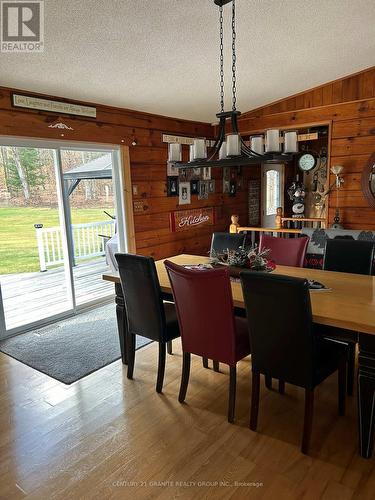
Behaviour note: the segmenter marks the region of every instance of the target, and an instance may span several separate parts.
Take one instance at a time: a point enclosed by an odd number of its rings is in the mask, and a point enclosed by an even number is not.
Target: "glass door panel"
[[[70,283],[70,274],[65,233],[62,194],[56,150],[33,147],[24,147],[0,145],[0,278],[3,320],[6,331],[19,329],[28,325],[72,310],[74,306]]]
[[[100,300],[113,295],[113,286],[109,283],[102,280],[102,274],[109,270],[106,255],[106,246],[115,244],[116,225],[114,188],[112,177],[113,153],[110,151],[61,149],[61,158],[66,204],[68,242],[72,256],[74,292],[77,306]]]
[[[279,207],[283,207],[284,203],[283,197],[284,181],[284,165],[280,164],[262,165],[262,227],[269,228],[275,228],[275,223],[276,209]]]

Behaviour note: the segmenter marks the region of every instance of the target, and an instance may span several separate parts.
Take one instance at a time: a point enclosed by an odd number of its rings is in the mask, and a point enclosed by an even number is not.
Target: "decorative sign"
[[[90,117],[92,118],[96,118],[96,109],[95,107],[80,105],[59,101],[52,100],[24,95],[16,94],[12,94],[12,104],[16,107],[26,108],[55,113]]]
[[[170,213],[170,219],[171,231],[176,232],[190,229],[204,225],[213,225],[215,222],[215,215],[214,208],[212,207],[210,208],[194,209],[179,211],[175,211]]]
[[[260,180],[250,180],[249,183],[248,206],[249,210],[248,223],[251,226],[256,226],[260,224],[260,195],[261,189]]]
[[[141,200],[137,200],[133,202],[133,209],[134,213],[141,213],[145,212],[148,208],[148,206],[145,201]]]
[[[192,145],[194,141],[195,138],[193,137],[177,136],[165,134],[162,134],[162,142],[167,143],[175,143],[185,145]],[[206,140],[206,144],[208,147],[212,147],[214,145],[215,141],[211,140]]]
[[[176,136],[164,134],[162,134],[162,141],[165,143],[175,143],[179,144],[192,145],[194,140],[194,138],[190,137]]]

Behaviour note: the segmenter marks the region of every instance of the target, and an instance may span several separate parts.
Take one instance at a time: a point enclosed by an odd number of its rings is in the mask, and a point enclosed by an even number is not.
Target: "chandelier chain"
[[[236,98],[237,100],[236,93],[237,92],[236,85],[236,36],[235,13],[235,0],[232,0],[232,110],[236,112]]]
[[[219,11],[220,13],[220,100],[221,112],[224,112],[224,65],[223,44],[223,8],[221,4]]]

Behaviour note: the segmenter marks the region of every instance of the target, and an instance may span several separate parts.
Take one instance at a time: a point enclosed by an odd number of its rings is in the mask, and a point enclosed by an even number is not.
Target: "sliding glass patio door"
[[[119,246],[116,234],[118,226],[123,227],[119,152],[114,149],[88,146],[68,147],[63,143],[44,142],[24,139],[12,139],[1,137],[0,142],[0,236],[1,240],[0,259],[0,337],[6,337],[76,313],[81,308],[108,300],[113,294],[113,287],[101,279],[102,273],[108,270],[106,258],[106,245],[110,243],[115,251]],[[120,249],[125,250],[123,238]]]

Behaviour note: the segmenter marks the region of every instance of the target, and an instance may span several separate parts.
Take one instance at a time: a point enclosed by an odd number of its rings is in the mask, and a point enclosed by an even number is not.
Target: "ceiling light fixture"
[[[218,167],[243,166],[269,162],[286,162],[292,158],[291,154],[281,152],[278,129],[267,131],[266,147],[265,152],[260,140],[254,138],[248,146],[239,133],[238,118],[241,114],[236,107],[237,98],[236,93],[236,20],[235,0],[213,0],[219,9],[220,43],[220,112],[216,115],[219,120],[217,137],[212,148],[207,152],[207,145],[205,139],[194,139],[194,143],[190,148],[190,155],[189,162],[182,162],[180,156],[180,149],[173,144],[169,144],[169,160],[175,163],[176,167],[183,168]],[[223,6],[232,2],[232,111],[224,111],[224,79],[223,16]]]

